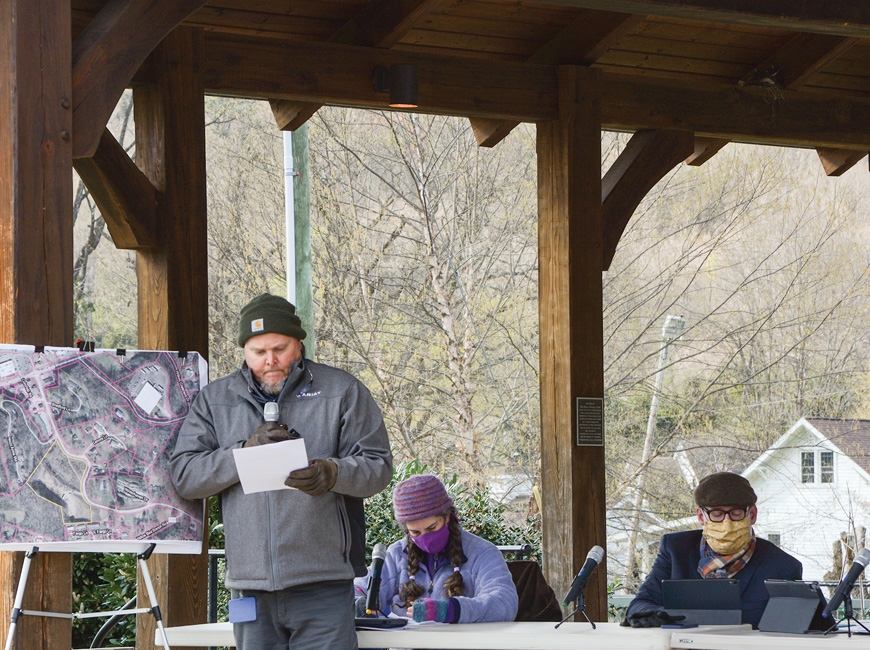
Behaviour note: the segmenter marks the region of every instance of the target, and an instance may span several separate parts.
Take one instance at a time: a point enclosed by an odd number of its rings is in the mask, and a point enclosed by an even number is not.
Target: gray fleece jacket
[[[206,385],[197,396],[182,427],[170,463],[171,478],[179,494],[191,500],[220,494],[227,561],[226,585],[233,589],[274,591],[311,582],[350,579],[365,572],[363,499],[387,487],[392,475],[392,458],[381,412],[365,386],[343,370],[305,360],[294,366],[278,400],[281,421],[304,437],[308,459],[330,458],[338,465],[337,480],[332,490],[316,498],[291,489],[244,495],[231,451],[242,446],[254,429],[264,421],[262,404],[256,399],[253,381],[248,367]]]

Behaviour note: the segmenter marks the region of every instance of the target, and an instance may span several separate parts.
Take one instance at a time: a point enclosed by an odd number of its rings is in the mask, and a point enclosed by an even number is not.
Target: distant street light
[[[638,530],[643,508],[647,471],[651,455],[656,426],[660,392],[662,387],[664,372],[668,358],[668,347],[671,341],[680,337],[685,329],[685,319],[681,316],[667,315],[662,330],[663,345],[660,352],[653,390],[649,415],[635,494],[635,500],[633,517],[628,546],[624,585],[628,587],[633,587],[634,574],[636,565],[636,550]]]

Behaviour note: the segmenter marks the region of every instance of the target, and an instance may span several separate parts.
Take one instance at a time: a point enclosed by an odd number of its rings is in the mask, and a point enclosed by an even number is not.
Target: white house
[[[870,420],[838,420],[819,418],[802,418],[766,451],[746,468],[742,473],[752,484],[758,496],[759,517],[755,529],[758,535],[772,541],[804,563],[804,580],[837,581],[840,575],[834,575],[834,555],[848,545],[853,552],[867,545],[865,532],[870,523]]]

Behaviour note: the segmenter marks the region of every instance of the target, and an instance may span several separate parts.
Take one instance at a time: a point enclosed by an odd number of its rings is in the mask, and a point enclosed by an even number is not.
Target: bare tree
[[[404,452],[450,470],[459,470],[467,480],[483,480],[486,466],[514,466],[521,456],[525,472],[533,472],[529,447],[537,429],[536,390],[536,338],[534,207],[533,167],[516,150],[531,145],[531,134],[520,129],[514,141],[492,151],[478,149],[464,121],[411,114],[367,113],[334,109],[320,113],[311,130],[315,205],[320,205],[313,229],[315,276],[322,281],[320,343],[377,380],[391,423],[399,433]]]

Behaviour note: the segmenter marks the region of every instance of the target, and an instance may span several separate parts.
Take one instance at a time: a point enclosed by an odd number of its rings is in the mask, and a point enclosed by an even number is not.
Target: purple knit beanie
[[[435,475],[415,475],[399,483],[392,494],[396,521],[402,523],[417,521],[442,514],[453,506],[453,501],[448,494],[444,484]]]

